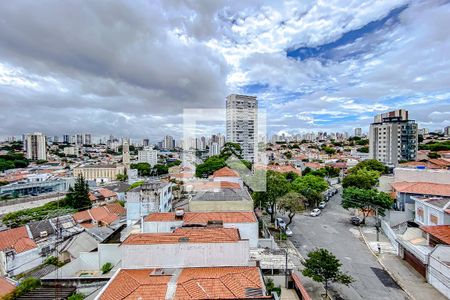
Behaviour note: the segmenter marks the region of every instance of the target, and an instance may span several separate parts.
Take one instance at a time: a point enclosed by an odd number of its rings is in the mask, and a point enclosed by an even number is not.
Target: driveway
[[[290,239],[304,257],[306,257],[308,252],[317,248],[324,248],[332,252],[343,264],[342,269],[354,278],[355,282],[348,287],[340,284],[334,284],[332,287],[336,299],[346,299],[350,300],[363,299],[373,299],[400,300],[409,299],[405,292],[401,289],[383,269],[360,238],[359,229],[349,223],[350,213],[340,206],[341,197],[338,193],[330,200],[320,216],[316,217],[311,217],[307,214],[299,215],[294,217],[294,223],[289,226],[294,234]]]

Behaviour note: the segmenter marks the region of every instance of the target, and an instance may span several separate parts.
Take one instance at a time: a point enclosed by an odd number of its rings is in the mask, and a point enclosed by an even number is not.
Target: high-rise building
[[[444,133],[446,136],[450,136],[450,126],[446,126],[444,129]]]
[[[211,156],[218,155],[220,154],[220,150],[218,142],[212,142],[209,149],[209,155]]]
[[[63,137],[63,143],[64,143],[68,144],[70,141],[70,136],[66,134],[64,134]]]
[[[37,132],[36,133],[28,134],[26,137],[26,155],[27,159],[34,160],[47,160],[47,153],[46,136],[41,133]]]
[[[74,142],[78,145],[83,145],[83,135],[81,134],[76,134],[76,142]]]
[[[125,139],[123,140],[122,149],[122,162],[125,166],[129,166],[130,164],[130,158],[129,141]]]
[[[362,135],[362,128],[355,128],[354,131],[354,136],[357,137],[361,137]]]
[[[258,106],[256,97],[243,95],[231,94],[226,99],[226,141],[240,144],[242,150],[243,158],[246,160],[253,162],[255,157],[256,140],[257,136],[256,130],[257,126],[257,110]]]
[[[143,139],[143,145],[144,147],[148,147],[149,145],[149,139]]]
[[[60,142],[59,141],[59,136],[54,136],[53,138],[53,142],[56,143]]]
[[[91,134],[84,134],[83,139],[83,144],[90,145],[92,144],[92,141]]]
[[[174,138],[172,136],[166,135],[164,138],[162,145],[163,149],[170,150],[172,150],[174,147],[175,141],[174,143]]]
[[[384,163],[396,165],[403,160],[416,160],[418,147],[418,127],[414,120],[408,120],[408,111],[401,109],[375,116],[374,121],[370,126],[369,133],[369,158],[377,160]]]
[[[141,163],[147,163],[151,165],[152,167],[157,164],[157,159],[158,151],[153,149],[152,148],[147,146],[148,147],[144,147],[144,149],[138,151],[138,162]]]

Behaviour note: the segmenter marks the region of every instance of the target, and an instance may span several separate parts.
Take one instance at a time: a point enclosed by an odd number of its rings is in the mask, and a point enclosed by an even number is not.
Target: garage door
[[[412,267],[424,277],[426,277],[426,267],[420,260],[416,258],[413,254],[406,250],[404,250],[404,260],[408,262]]]

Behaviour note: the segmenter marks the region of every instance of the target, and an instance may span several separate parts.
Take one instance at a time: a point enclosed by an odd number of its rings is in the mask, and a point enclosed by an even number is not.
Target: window
[[[437,225],[438,223],[438,217],[436,215],[432,214],[430,214],[430,223]]]
[[[424,216],[424,212],[422,207],[418,207],[416,211],[416,219],[421,222],[423,222]]]

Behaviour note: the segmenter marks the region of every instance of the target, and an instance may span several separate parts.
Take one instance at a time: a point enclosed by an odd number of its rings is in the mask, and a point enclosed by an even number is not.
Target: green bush
[[[2,298],[4,300],[12,300],[24,295],[34,289],[40,286],[42,282],[38,279],[33,277],[29,277],[20,282],[20,283],[16,288],[14,291],[7,295]]]
[[[84,294],[80,293],[75,293],[77,294],[74,294],[68,297],[67,300],[81,300],[85,299],[85,298]]]
[[[113,265],[109,262],[108,262],[104,264],[101,269],[102,270],[102,274],[105,274],[111,271],[113,267]]]

